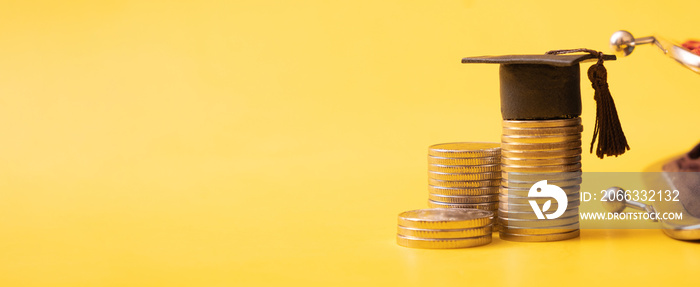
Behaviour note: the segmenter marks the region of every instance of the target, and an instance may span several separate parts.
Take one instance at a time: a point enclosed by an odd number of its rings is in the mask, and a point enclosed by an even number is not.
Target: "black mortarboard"
[[[500,64],[500,81],[501,111],[504,120],[534,120],[572,118],[580,116],[581,112],[580,71],[579,63],[588,60],[597,60],[597,57],[590,54],[546,55],[521,55],[468,57],[462,59],[462,63],[487,63]],[[605,55],[603,60],[615,60],[615,55]]]
[[[519,55],[468,57],[462,59],[462,63],[485,63],[500,64],[500,85],[501,111],[504,120],[542,120],[573,118],[581,116],[580,67],[579,63],[589,60],[598,60],[589,70],[587,75],[593,83],[597,105],[596,127],[594,133],[594,140],[600,135],[597,154],[601,158],[605,155],[618,155],[629,149],[624,134],[621,129],[615,106],[607,86],[607,72],[601,63],[606,60],[616,60],[615,55],[605,55],[600,52],[584,49],[551,51],[543,55]],[[567,54],[583,52],[586,54]]]

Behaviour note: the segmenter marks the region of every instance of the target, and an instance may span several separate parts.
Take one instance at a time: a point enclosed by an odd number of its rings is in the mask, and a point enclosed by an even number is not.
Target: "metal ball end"
[[[613,34],[610,39],[610,46],[612,50],[613,48],[615,55],[624,57],[631,54],[635,47],[635,39],[631,33],[625,30],[621,30],[614,33]]]
[[[624,198],[624,190],[619,187],[609,187],[605,192],[604,198],[601,201],[603,206],[608,212],[619,213],[623,211],[626,207],[626,202]],[[622,194],[622,196],[618,196],[618,194]]]

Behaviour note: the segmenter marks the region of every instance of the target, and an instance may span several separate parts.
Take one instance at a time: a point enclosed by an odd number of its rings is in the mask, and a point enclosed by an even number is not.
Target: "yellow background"
[[[497,65],[460,65],[460,57],[490,54],[538,54],[553,49],[586,47],[606,51],[609,35],[621,28],[640,36],[656,34],[680,41],[699,36],[696,1],[538,1],[403,1],[1,1],[0,11],[0,286],[284,286],[288,285],[353,286],[521,285],[534,284],[661,286],[695,282],[693,272],[700,263],[700,245],[672,240],[657,230],[584,230],[580,239],[551,243],[515,243],[495,239],[489,246],[457,250],[417,250],[395,245],[396,215],[402,211],[426,207],[426,152],[429,144],[456,141],[499,141],[500,129]],[[602,160],[586,153],[583,160],[584,171],[640,171],[652,162],[688,150],[700,140],[697,133],[700,76],[681,67],[650,46],[638,48],[629,58],[607,63],[611,90],[632,150],[620,157]],[[583,80],[584,144],[590,141],[595,112],[590,84]]]

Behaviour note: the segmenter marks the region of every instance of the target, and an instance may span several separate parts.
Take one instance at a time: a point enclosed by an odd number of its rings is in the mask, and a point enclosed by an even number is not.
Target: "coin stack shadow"
[[[501,151],[499,143],[460,142],[454,143],[437,144],[429,147],[428,164],[429,197],[428,204],[431,208],[473,208],[497,212],[499,199],[499,188],[501,180]]]
[[[579,236],[579,215],[581,174],[581,133],[583,129],[580,118],[554,120],[504,120],[501,148],[502,159],[502,184],[499,198],[498,221],[500,228],[499,237],[505,240],[527,242],[541,242],[571,239]],[[567,206],[563,214],[555,218],[539,219],[535,208],[539,207],[541,211],[540,216],[551,215],[553,210],[558,210],[558,204],[552,197],[529,197],[530,187],[543,180],[547,180],[547,184],[541,183],[534,188],[540,193],[543,189],[551,190],[547,185],[554,185],[562,189],[566,194]],[[531,205],[532,200],[537,203],[537,207]]]
[[[434,249],[455,248],[474,247],[489,244],[492,240],[492,234],[493,212],[475,209],[448,209],[438,208],[436,209],[425,209],[402,212],[398,217],[397,243],[402,246],[414,248],[425,248]]]

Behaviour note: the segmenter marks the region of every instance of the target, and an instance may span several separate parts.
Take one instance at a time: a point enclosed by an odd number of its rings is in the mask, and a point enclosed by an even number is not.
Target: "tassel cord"
[[[584,52],[593,55],[598,59],[596,63],[590,67],[587,73],[595,92],[594,97],[596,104],[596,117],[593,138],[591,144],[590,151],[592,154],[597,139],[596,155],[601,159],[607,156],[617,156],[625,153],[625,151],[630,149],[620,123],[617,111],[607,83],[607,71],[603,65],[603,53],[601,52],[588,49],[572,49],[568,50],[556,50],[545,53],[553,55]]]

